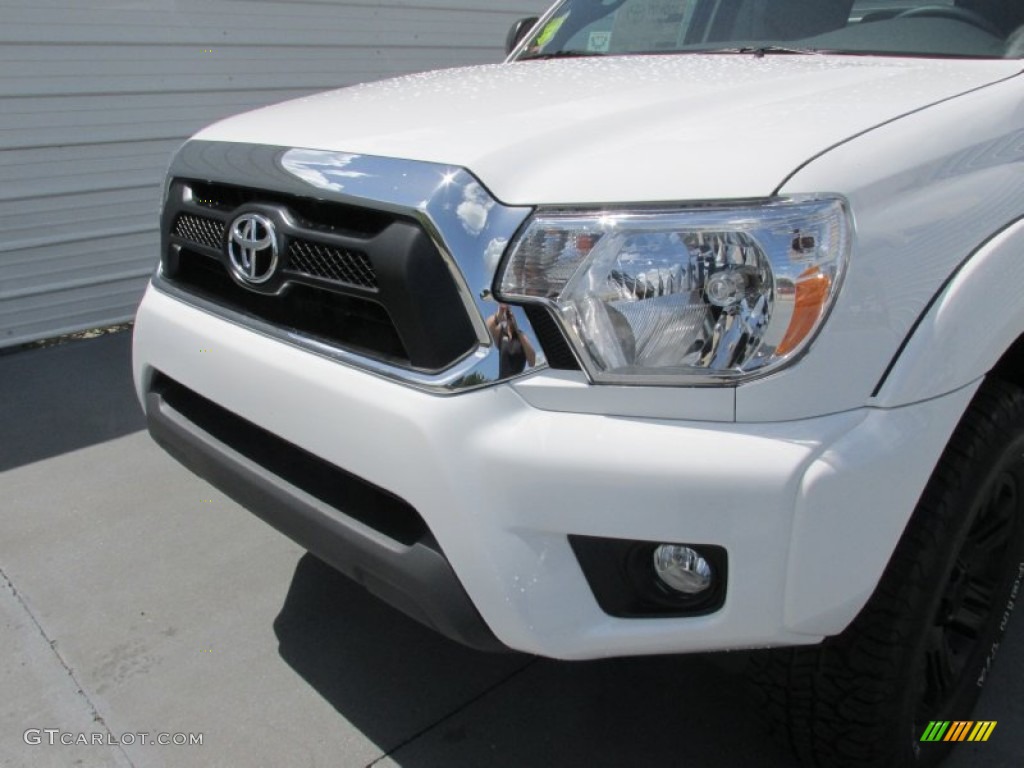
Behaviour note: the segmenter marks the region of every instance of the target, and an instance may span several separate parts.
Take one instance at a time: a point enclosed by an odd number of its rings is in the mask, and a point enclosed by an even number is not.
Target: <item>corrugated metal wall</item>
[[[130,319],[157,256],[156,220],[160,182],[171,154],[186,136],[211,121],[246,109],[316,91],[414,71],[500,60],[507,27],[517,18],[543,11],[547,0],[149,0],[0,0],[0,347]]]

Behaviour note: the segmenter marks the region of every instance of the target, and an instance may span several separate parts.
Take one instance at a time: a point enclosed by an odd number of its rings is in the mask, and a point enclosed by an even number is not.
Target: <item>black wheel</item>
[[[876,590],[862,612],[843,633],[819,645],[752,655],[751,668],[765,712],[804,765],[822,768],[928,766],[940,761],[952,744],[920,741],[930,721],[970,720],[971,710],[992,668],[1001,638],[1024,583],[1024,391],[1003,381],[989,380],[981,388],[951,439]]]

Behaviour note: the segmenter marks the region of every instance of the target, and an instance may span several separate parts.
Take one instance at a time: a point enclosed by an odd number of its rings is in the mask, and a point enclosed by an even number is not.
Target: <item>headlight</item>
[[[698,207],[689,209],[627,212],[538,212],[512,244],[496,282],[498,299],[511,303],[543,303],[551,308],[593,381],[641,384],[701,384],[733,382],[774,370],[799,355],[818,331],[836,296],[847,259],[850,226],[845,203],[837,198],[781,200],[744,208]]]

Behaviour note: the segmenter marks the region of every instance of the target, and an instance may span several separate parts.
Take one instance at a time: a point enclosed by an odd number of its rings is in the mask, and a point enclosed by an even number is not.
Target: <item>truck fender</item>
[[[868,404],[882,408],[893,408],[938,397],[959,389],[988,373],[1024,332],[1024,220],[1018,220],[987,241],[968,258],[946,283],[919,318],[878,384]]]
[[[979,246],[948,279],[916,321],[869,401],[865,423],[812,464],[805,473],[798,498],[788,572],[785,624],[789,630],[824,635],[838,634],[857,615],[874,589],[948,441],[981,382],[1024,333],[1024,220],[1017,220]],[[878,454],[877,445],[896,446],[900,461]],[[873,483],[863,484],[863,477],[875,478]]]

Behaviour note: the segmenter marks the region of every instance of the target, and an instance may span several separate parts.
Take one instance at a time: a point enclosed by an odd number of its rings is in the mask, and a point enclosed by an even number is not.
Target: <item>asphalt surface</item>
[[[176,464],[150,441],[130,384],[128,334],[0,356],[0,766],[367,766],[415,768],[474,766],[653,766],[790,768],[796,763],[768,737],[741,677],[704,657],[624,659],[567,664],[519,655],[485,655],[451,643],[376,601]],[[974,718],[999,721],[990,743],[958,746],[947,767],[1024,767],[1024,621],[1017,612]],[[145,743],[162,735],[201,735],[202,745]]]

